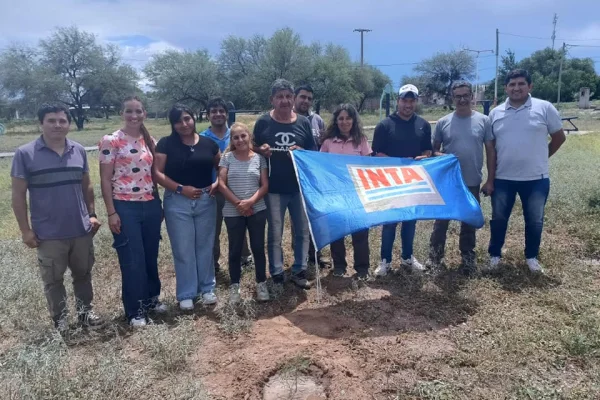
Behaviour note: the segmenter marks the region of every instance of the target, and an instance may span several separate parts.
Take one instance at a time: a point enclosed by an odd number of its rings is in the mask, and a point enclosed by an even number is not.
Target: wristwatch
[[[181,194],[183,189],[183,186],[182,185],[178,185],[176,189],[176,193],[179,194]]]
[[[89,213],[88,216],[89,214],[89,218],[97,218],[97,214],[95,213]]]

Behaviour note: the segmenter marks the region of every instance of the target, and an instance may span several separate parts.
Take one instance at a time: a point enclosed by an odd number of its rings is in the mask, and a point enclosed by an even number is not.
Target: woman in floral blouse
[[[152,167],[154,156],[155,142],[143,124],[146,112],[140,99],[136,97],[128,97],[123,103],[122,114],[125,125],[122,129],[103,137],[99,145],[99,156],[102,193],[107,211],[109,226],[114,238],[113,246],[117,252],[122,275],[122,298],[127,319],[132,327],[146,326],[148,311],[165,312],[167,307],[159,301],[161,285],[157,265],[162,217],[162,209],[161,202],[153,182]]]

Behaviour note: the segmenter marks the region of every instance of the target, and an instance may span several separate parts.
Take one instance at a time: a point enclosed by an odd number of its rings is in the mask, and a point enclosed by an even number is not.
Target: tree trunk
[[[109,120],[109,106],[104,106],[106,107],[103,107],[105,115],[105,119],[108,120]]]
[[[366,100],[367,96],[365,95],[363,95],[358,105],[357,112],[362,112],[362,109]]]
[[[83,130],[84,126],[84,121],[85,117],[83,108],[81,106],[77,108],[77,115],[76,122],[77,130],[79,131]]]

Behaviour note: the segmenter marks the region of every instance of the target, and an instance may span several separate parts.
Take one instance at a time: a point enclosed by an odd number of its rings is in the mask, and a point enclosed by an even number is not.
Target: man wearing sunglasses
[[[479,201],[480,185],[482,181],[483,150],[485,147],[488,174],[486,182],[481,190],[486,195],[491,195],[494,189],[494,181],[496,166],[496,159],[495,142],[489,117],[471,109],[471,104],[473,97],[471,84],[465,81],[458,81],[452,85],[452,95],[455,111],[441,118],[436,124],[433,143],[434,155],[454,154],[458,159],[462,173],[463,181],[475,198]],[[446,238],[449,220],[436,220],[430,239],[430,250],[429,259],[426,265],[430,270],[437,271],[445,269],[444,259]],[[476,228],[462,222],[460,231],[459,248],[462,259],[461,272],[468,276],[474,274],[477,270],[475,249],[476,241]]]

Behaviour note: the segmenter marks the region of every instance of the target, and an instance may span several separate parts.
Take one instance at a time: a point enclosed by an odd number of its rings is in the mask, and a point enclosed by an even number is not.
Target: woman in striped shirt
[[[269,301],[269,294],[266,284],[266,259],[264,247],[265,243],[266,207],[264,197],[268,191],[268,177],[266,161],[264,157],[252,151],[251,146],[253,139],[249,129],[245,124],[236,123],[231,127],[229,149],[222,157],[219,166],[219,188],[227,201],[223,209],[223,214],[228,233],[229,243],[229,269],[231,281],[230,292],[230,303],[236,303],[240,301],[241,254],[246,230],[248,230],[251,248],[255,262],[255,268],[257,287],[257,300],[262,301]]]

